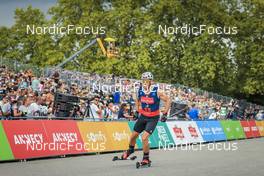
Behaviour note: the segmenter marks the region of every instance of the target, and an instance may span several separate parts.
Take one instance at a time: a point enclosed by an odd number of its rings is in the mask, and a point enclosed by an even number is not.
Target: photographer
[[[0,111],[1,109],[0,113],[3,118],[4,116],[4,119],[9,117],[11,114],[11,109],[10,98],[6,96],[4,96],[2,101],[0,101],[0,109],[1,107]]]
[[[90,118],[95,118],[97,119],[102,118],[102,111],[99,106],[99,97],[95,97],[91,103],[90,107],[90,111],[89,114]]]
[[[130,115],[129,112],[129,106],[125,103],[123,103],[120,108],[118,115],[118,119],[124,119],[133,120],[134,116]]]

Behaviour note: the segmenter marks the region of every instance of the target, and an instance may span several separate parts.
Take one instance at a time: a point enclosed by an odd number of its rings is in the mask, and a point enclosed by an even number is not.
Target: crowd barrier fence
[[[127,149],[129,142],[129,138],[133,130],[135,121],[113,121],[101,122],[66,120],[4,120],[0,122],[0,161],[19,160],[48,157],[70,155],[121,151]],[[239,121],[225,120],[219,121],[213,120],[211,121],[175,121],[159,122],[155,130],[149,140],[150,148],[155,148],[181,145],[223,141],[244,139],[262,137],[264,136],[264,121],[257,121],[253,120],[245,121]],[[136,149],[142,149],[142,139],[140,135],[136,142]]]

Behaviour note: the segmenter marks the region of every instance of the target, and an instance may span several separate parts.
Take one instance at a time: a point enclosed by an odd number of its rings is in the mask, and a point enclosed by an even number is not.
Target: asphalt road
[[[264,171],[264,138],[257,138],[259,139],[254,139],[235,141],[223,143],[212,144],[196,145],[193,150],[187,150],[189,147],[176,148],[167,151],[155,149],[151,151],[152,167],[146,168],[136,169],[135,165],[136,161],[119,161],[113,162],[112,159],[115,154],[88,155],[73,157],[37,160],[22,162],[0,163],[0,176],[73,176],[190,176],[223,176],[232,175],[234,176],[263,175]],[[142,151],[135,152],[138,157],[137,161],[141,159]],[[225,150],[218,151],[221,147]]]

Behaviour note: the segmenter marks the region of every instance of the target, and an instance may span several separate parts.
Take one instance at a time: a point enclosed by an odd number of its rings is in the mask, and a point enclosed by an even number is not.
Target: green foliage
[[[58,0],[57,4],[50,8],[49,13],[52,18],[48,21],[42,12],[29,6],[25,9],[17,9],[15,13],[16,23],[10,28],[0,27],[0,56],[10,58],[41,66],[54,66],[74,53],[92,39],[95,35],[77,35],[73,33],[66,35],[26,35],[26,25],[46,26],[56,24],[60,26],[74,25],[83,26],[106,27],[106,35],[118,39],[121,57],[117,58],[106,59],[97,45],[92,46],[77,58],[82,67],[78,70],[101,73],[110,73],[138,78],[142,72],[148,70],[154,72],[157,81],[182,84],[232,96],[240,96],[247,97],[259,95],[264,95],[264,48],[263,37],[264,25],[263,21],[264,4],[263,0],[223,0],[219,1],[211,0],[206,1],[198,0],[122,0],[103,1],[81,0]],[[200,35],[184,35],[180,34],[164,35],[158,33],[159,25],[164,25],[176,27],[187,24],[198,26],[202,24],[213,27],[219,26],[224,27],[235,26],[239,32],[235,35],[211,35],[205,32]],[[73,64],[67,64],[67,69],[76,69]]]

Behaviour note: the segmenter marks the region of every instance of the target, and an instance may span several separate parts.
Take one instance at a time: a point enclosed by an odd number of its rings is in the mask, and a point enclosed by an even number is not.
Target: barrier
[[[127,122],[108,122],[104,123],[108,134],[109,140],[110,140],[112,144],[109,148],[110,151],[123,150],[124,150],[128,149],[130,136],[131,136],[131,131],[129,127]]]
[[[223,128],[222,127],[220,122],[215,120],[211,120],[213,121],[206,121],[206,122],[212,131],[213,135],[214,141],[222,141],[227,140],[227,138]]]
[[[245,134],[240,122],[241,121],[230,121],[230,124],[234,134],[235,139],[243,139],[245,138]]]
[[[202,136],[204,141],[206,142],[210,142],[215,141],[214,133],[213,132],[211,128],[210,127],[209,123],[206,121],[196,121],[196,123],[200,132]]]
[[[77,125],[79,129],[80,133],[84,143],[86,144],[86,149],[85,147],[86,152],[101,152],[110,151],[111,146],[112,144],[110,139],[109,141],[109,137],[104,123],[100,122],[77,122]]]
[[[232,121],[228,121],[230,120],[226,121],[220,121],[222,127],[227,138],[227,140],[231,140],[236,139],[235,132],[235,130],[232,126]]]
[[[246,138],[253,138],[254,137],[250,126],[248,122],[249,121],[244,120],[239,122],[241,123],[241,125],[243,128]]]
[[[49,121],[51,120],[44,120],[46,121],[41,121],[45,130],[48,139],[51,143],[55,145],[55,147],[58,146],[58,148],[55,148],[54,152],[54,156],[55,155],[78,154],[86,152],[84,148],[85,148],[85,146],[80,134],[78,127],[75,121],[71,120],[64,121],[58,120]]]
[[[256,127],[257,125],[260,135],[260,136],[264,136],[264,121],[254,121],[256,122]]]
[[[248,123],[250,127],[250,129],[252,133],[253,137],[260,137],[260,134],[258,129],[254,120],[249,120]]]
[[[154,136],[154,138],[158,144],[158,147],[167,147],[175,145],[174,141],[168,128],[166,123],[160,122],[158,122],[157,126],[152,135]]]
[[[3,127],[5,131],[13,153],[15,159],[35,158],[40,157],[45,157],[54,155],[54,151],[48,150],[49,149],[43,147],[44,145],[49,143],[51,142],[48,138],[45,131],[44,127],[41,121],[35,120],[18,121],[14,120],[15,121],[2,121]]]
[[[77,154],[100,152],[106,152],[126,150],[129,144],[129,138],[133,129],[135,122],[90,122],[67,120],[15,120],[7,121],[0,121],[0,161],[6,160],[35,158],[55,156]],[[228,140],[248,138],[264,136],[264,121],[232,121],[169,121],[165,123],[159,122],[155,130],[149,139],[150,148],[165,147],[170,147],[174,145]],[[142,149],[142,140],[140,136],[136,142],[136,148]]]
[[[13,153],[12,152],[8,141],[1,122],[0,120],[0,161],[6,160],[10,160],[14,159]]]
[[[197,124],[193,121],[171,121],[167,122],[167,124],[168,127],[175,144],[177,145],[184,144],[195,143],[204,142],[204,141],[200,132],[199,131]]]

